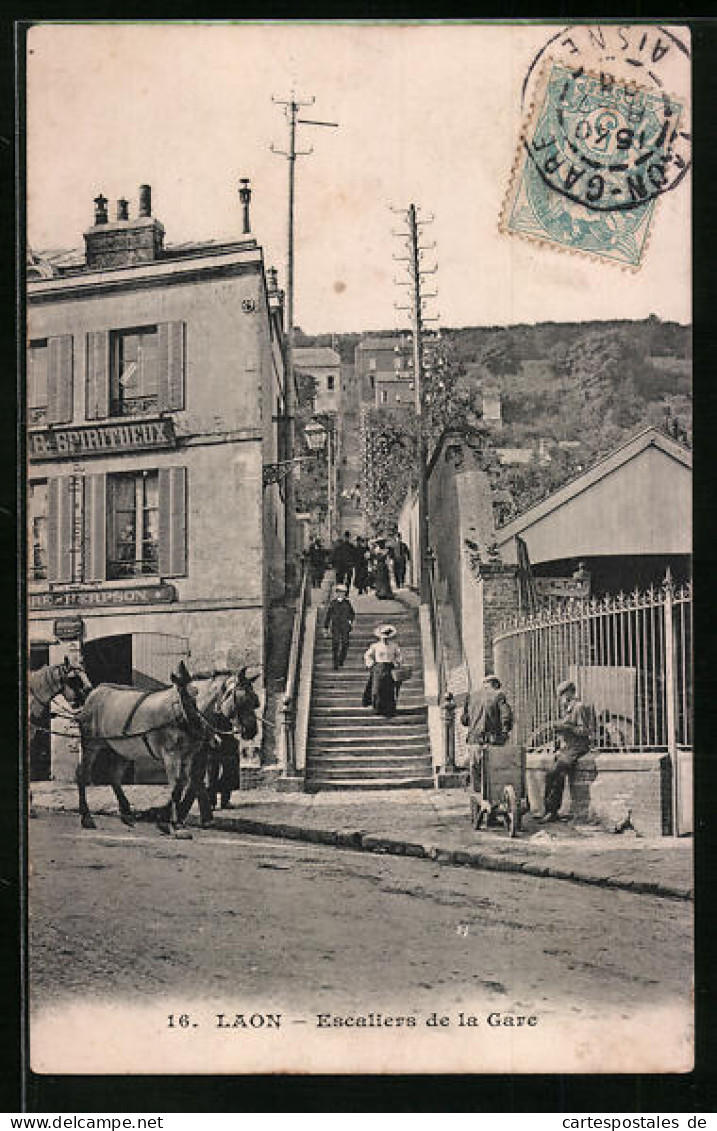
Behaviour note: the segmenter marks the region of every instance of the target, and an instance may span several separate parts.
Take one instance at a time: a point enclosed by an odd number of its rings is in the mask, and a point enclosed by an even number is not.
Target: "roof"
[[[174,259],[200,256],[210,254],[256,247],[256,240],[250,236],[240,240],[214,239],[202,241],[188,241],[172,244],[165,244],[161,254],[153,262],[159,263]],[[51,248],[38,251],[28,249],[28,266],[48,265],[53,274],[62,275],[80,272],[96,272],[96,268],[88,269],[84,248]]]
[[[292,352],[295,364],[310,367],[336,367],[340,365],[341,361],[339,353],[331,347],[307,347],[295,346]]]
[[[404,335],[397,333],[395,337],[369,338],[362,339],[358,344],[356,348],[366,352],[388,350],[394,351],[396,347],[403,345],[404,350],[408,351],[411,347],[410,344],[403,341]]]
[[[497,530],[498,545],[503,545],[594,486],[650,448],[655,448],[688,469],[692,470],[692,454],[690,449],[655,427],[650,427],[643,430],[542,500],[528,508]]]

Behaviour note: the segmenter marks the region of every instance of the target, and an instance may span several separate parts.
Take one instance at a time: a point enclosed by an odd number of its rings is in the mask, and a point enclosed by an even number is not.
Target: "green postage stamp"
[[[594,74],[550,60],[538,86],[528,124],[521,137],[501,223],[501,230],[617,263],[628,268],[638,269],[644,257],[657,200],[679,184],[688,168],[689,134],[681,129],[682,103],[660,89],[648,90],[604,73]]]

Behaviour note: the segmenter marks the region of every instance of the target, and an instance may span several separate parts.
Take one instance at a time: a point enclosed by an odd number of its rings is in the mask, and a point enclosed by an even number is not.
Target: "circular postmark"
[[[533,116],[523,141],[531,167],[527,172],[528,187],[541,212],[550,211],[545,193],[553,192],[593,213],[638,213],[632,221],[621,221],[624,232],[639,225],[639,213],[660,195],[680,185],[690,166],[689,105],[690,54],[684,43],[668,29],[644,26],[626,27],[580,25],[564,29],[552,36],[531,62],[522,89],[523,106],[533,105]]]

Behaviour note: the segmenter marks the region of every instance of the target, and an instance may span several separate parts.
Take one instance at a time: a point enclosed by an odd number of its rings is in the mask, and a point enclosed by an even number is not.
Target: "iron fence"
[[[692,664],[692,585],[675,588],[669,577],[662,586],[599,600],[556,602],[528,617],[517,617],[503,625],[494,638],[494,664],[514,707],[517,740],[527,749],[540,747],[554,739],[558,683],[569,678],[575,681],[581,699],[590,707],[593,720],[592,747],[602,750],[674,751],[692,746],[693,673]]]

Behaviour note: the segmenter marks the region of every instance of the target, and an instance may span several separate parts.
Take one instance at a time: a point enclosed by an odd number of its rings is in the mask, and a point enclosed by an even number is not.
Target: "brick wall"
[[[566,785],[562,813],[572,813],[577,822],[597,823],[611,830],[621,825],[630,813],[631,824],[638,833],[652,837],[671,834],[671,778],[669,757],[662,753],[606,753],[594,755],[589,754],[580,759],[571,784]],[[532,812],[542,812],[545,775],[553,763],[552,755],[537,752],[528,754],[526,768],[527,790]]]
[[[517,567],[498,564],[481,564],[479,582],[483,607],[483,622],[484,674],[492,670],[494,665],[493,638],[501,622],[518,612],[518,588]]]

